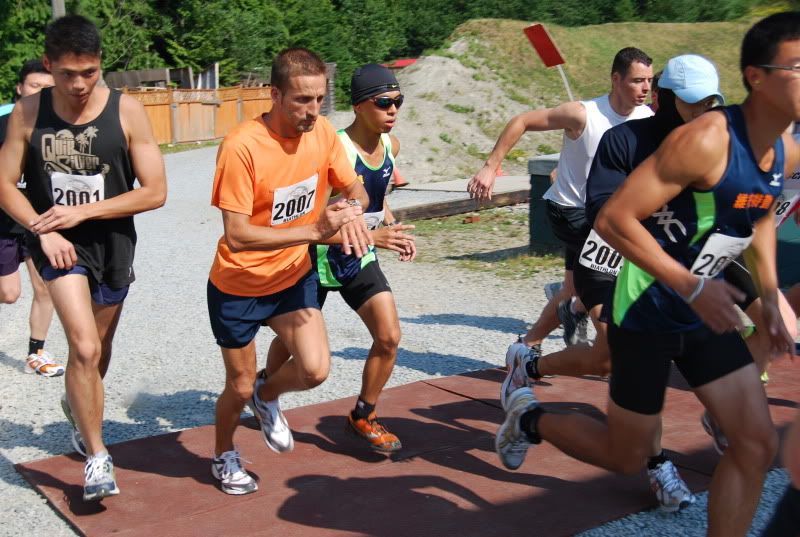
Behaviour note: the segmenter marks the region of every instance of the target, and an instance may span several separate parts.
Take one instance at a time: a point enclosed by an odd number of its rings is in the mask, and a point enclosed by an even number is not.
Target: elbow
[[[608,236],[613,232],[613,226],[611,222],[608,214],[604,207],[598,214],[596,218],[593,226],[596,232],[602,237],[606,240],[608,240]]]
[[[227,231],[226,231],[224,235],[226,244],[229,250],[233,253],[237,253],[242,251],[246,249],[244,243],[233,234]]]

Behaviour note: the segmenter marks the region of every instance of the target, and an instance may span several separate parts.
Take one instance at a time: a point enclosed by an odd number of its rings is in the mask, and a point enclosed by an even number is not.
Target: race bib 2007
[[[691,268],[692,273],[702,278],[713,278],[723,270],[730,262],[738,257],[749,245],[752,240],[752,234],[747,237],[735,237],[726,235],[719,233],[713,233],[707,240]]]
[[[283,187],[275,190],[273,199],[271,225],[274,226],[293,221],[312,211],[315,204],[318,180],[318,175],[315,174],[309,178],[289,186]]]
[[[53,172],[51,175],[51,185],[54,205],[76,206],[101,201],[105,199],[104,185],[105,185],[103,174],[87,175],[76,175],[59,172]]]
[[[579,258],[579,263],[584,266],[593,270],[616,276],[618,275],[623,259],[621,255],[606,242],[592,229],[588,237],[585,242]]]

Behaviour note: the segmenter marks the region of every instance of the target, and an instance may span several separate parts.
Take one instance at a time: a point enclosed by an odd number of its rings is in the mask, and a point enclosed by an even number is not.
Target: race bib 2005
[[[275,190],[273,199],[271,225],[274,226],[293,221],[312,211],[315,204],[318,180],[318,174],[314,175],[300,182],[284,187]]]
[[[749,245],[752,240],[752,234],[747,237],[734,237],[718,233],[713,233],[708,239],[700,252],[691,268],[692,273],[702,278],[713,278],[723,270],[730,262],[738,257]]]
[[[75,175],[58,172],[51,173],[51,185],[54,204],[59,205],[74,206],[97,202],[105,199],[104,186],[104,178],[102,174],[88,175]]]
[[[593,270],[616,276],[618,275],[623,259],[621,255],[606,242],[592,229],[588,237],[585,242],[579,258],[579,263],[584,266]]]

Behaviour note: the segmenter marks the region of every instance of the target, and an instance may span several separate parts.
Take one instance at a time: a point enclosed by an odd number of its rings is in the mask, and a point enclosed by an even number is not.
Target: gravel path
[[[212,423],[213,405],[223,382],[223,367],[209,327],[205,302],[205,284],[215,245],[221,231],[219,212],[208,203],[216,147],[166,156],[171,195],[164,209],[136,217],[140,240],[136,265],[138,281],[132,286],[115,343],[114,357],[106,384],[105,437],[108,444]],[[554,277],[545,273],[525,281],[491,280],[488,274],[467,273],[423,263],[402,264],[385,255],[382,264],[395,290],[404,336],[391,386],[503,364],[503,353],[512,335],[523,331],[545,304],[541,286]],[[0,387],[0,506],[0,536],[34,535],[71,536],[75,533],[15,471],[12,464],[70,452],[68,428],[57,403],[63,390],[63,380],[21,374],[28,334],[27,321],[31,293],[25,276],[23,296],[16,304],[0,308],[0,374],[6,381]],[[330,297],[325,310],[334,362],[329,380],[313,391],[287,395],[282,401],[285,409],[357,394],[364,356],[370,343],[369,334],[340,298]],[[595,530],[585,535],[702,535],[704,509],[700,506],[671,518],[648,512]],[[66,342],[57,319],[51,327],[47,348],[58,358],[66,355]],[[775,472],[765,490],[771,502],[779,495],[786,479],[784,472]],[[558,349],[561,344],[558,332],[545,342],[545,352]],[[269,331],[262,330],[257,341],[263,353],[269,341]]]

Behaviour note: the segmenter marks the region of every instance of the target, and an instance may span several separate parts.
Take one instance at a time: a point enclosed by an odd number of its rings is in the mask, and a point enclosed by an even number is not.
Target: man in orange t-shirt
[[[278,453],[293,449],[293,437],[277,400],[282,393],[313,388],[325,380],[329,371],[330,357],[326,330],[317,299],[318,276],[311,268],[307,244],[326,239],[340,231],[347,249],[359,256],[366,253],[371,242],[360,208],[368,205],[368,195],[358,179],[332,126],[319,115],[327,84],[325,65],[317,55],[307,49],[295,48],[282,51],[273,62],[271,77],[272,110],[258,118],[242,123],[226,137],[218,153],[211,203],[222,210],[224,234],[220,239],[207,286],[208,307],[213,332],[222,353],[226,369],[226,384],[216,406],[216,442],[212,473],[227,494],[248,494],[258,489],[255,480],[245,471],[232,439],[245,403],[250,406],[259,422],[267,446]],[[268,377],[258,376],[254,338],[261,325],[268,325],[290,349],[293,357]],[[329,185],[342,193],[345,200],[326,206]]]

